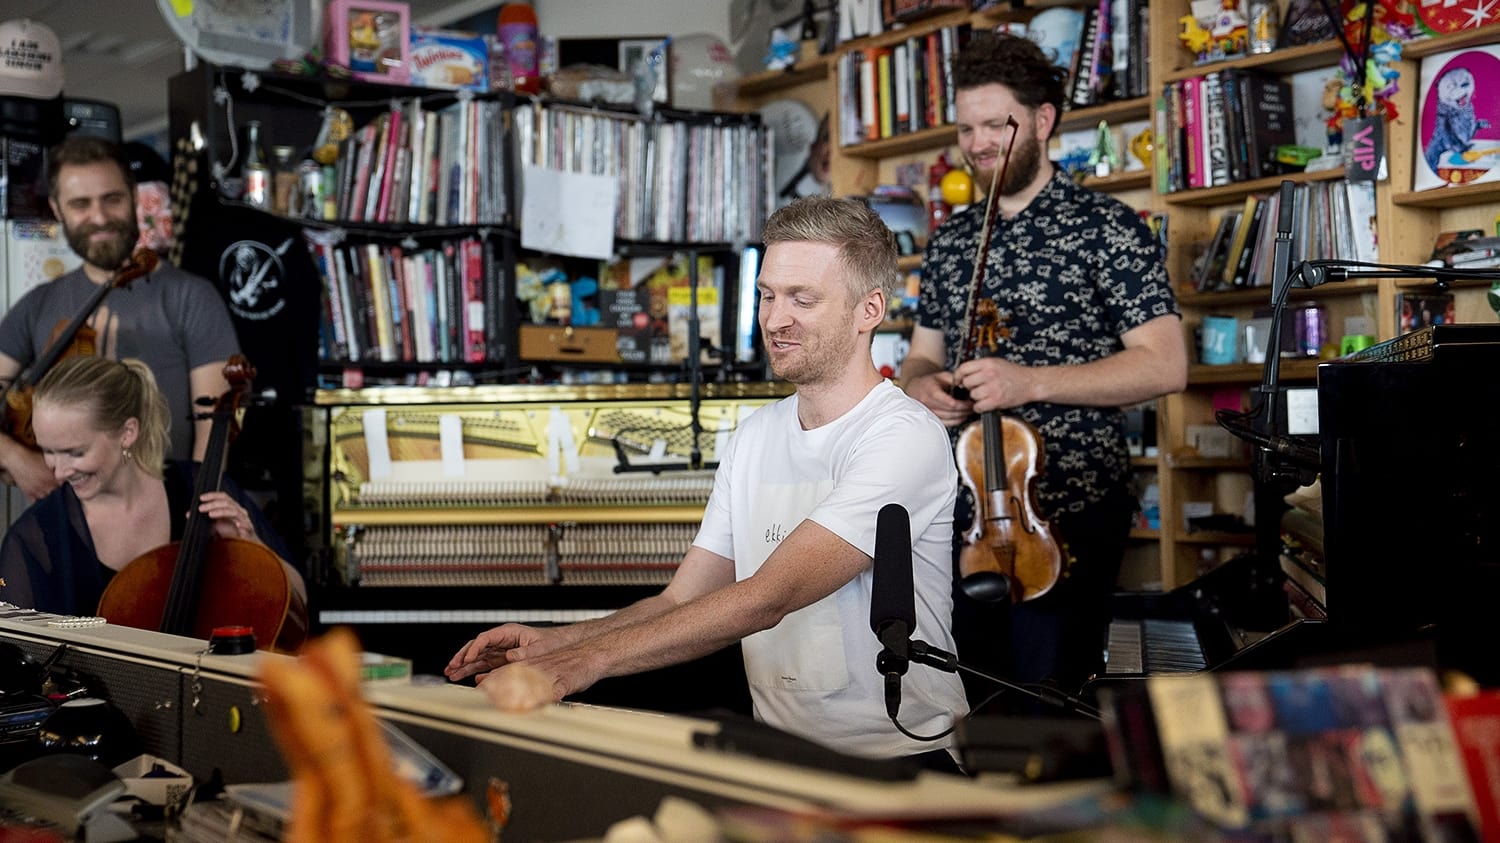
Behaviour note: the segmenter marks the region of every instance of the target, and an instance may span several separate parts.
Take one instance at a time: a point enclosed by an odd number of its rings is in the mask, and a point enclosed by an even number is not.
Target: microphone
[[[881,508],[877,517],[873,562],[871,596],[871,628],[884,646],[903,659],[908,658],[910,639],[915,630],[915,603],[909,515],[901,504],[891,503]]]
[[[893,720],[897,717],[901,698],[901,678],[909,667],[911,639],[915,626],[915,603],[909,514],[901,504],[891,503],[880,508],[877,518],[871,585],[871,628],[883,645],[882,652],[877,656],[876,667],[885,678],[885,700],[888,713]]]

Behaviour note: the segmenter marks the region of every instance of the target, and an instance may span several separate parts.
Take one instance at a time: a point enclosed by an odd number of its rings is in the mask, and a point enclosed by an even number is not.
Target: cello
[[[963,428],[954,450],[960,478],[974,500],[974,519],[963,535],[964,546],[958,555],[962,589],[971,596],[988,601],[1008,600],[1012,603],[1034,599],[1048,592],[1060,578],[1063,566],[1063,550],[1053,528],[1037,511],[1035,488],[1044,464],[1043,440],[1034,426],[1019,417],[991,409]],[[993,173],[982,224],[965,321],[965,360],[996,352],[1000,338],[1009,338],[994,300],[983,296],[981,290],[993,227],[999,204],[997,197],[1019,129],[1019,123],[1010,115],[1005,125],[1012,130],[1004,161]]]
[[[21,371],[7,387],[0,408],[0,430],[30,448],[37,447],[31,425],[33,392],[36,384],[63,357],[96,354],[94,330],[85,324],[111,290],[124,287],[155,270],[159,261],[155,252],[145,247],[137,250],[115,270],[108,282],[99,285],[72,320],[59,322],[47,347],[33,363]]]
[[[294,588],[280,558],[263,545],[248,540],[215,536],[211,518],[198,511],[197,504],[206,492],[221,490],[231,435],[240,403],[256,373],[243,354],[231,357],[223,373],[231,386],[215,405],[206,455],[198,470],[188,520],[181,539],[150,550],[130,562],[111,579],[102,594],[97,614],[115,624],[204,639],[210,638],[215,627],[229,625],[252,627],[258,649],[268,648],[292,653],[306,637],[308,625],[307,604]]]

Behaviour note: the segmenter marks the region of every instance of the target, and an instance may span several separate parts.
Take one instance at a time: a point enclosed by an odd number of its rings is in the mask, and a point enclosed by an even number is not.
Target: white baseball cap
[[[40,99],[54,99],[62,93],[64,82],[61,44],[56,34],[46,25],[27,19],[14,19],[0,23],[0,95],[20,96]]]

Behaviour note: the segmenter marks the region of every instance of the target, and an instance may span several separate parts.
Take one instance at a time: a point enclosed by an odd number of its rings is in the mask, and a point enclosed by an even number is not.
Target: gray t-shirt
[[[139,358],[150,367],[169,403],[171,439],[167,459],[191,460],[194,430],[191,420],[190,372],[198,366],[226,359],[240,350],[227,307],[211,282],[162,261],[154,272],[106,295],[93,322],[98,327],[97,352],[113,359]],[[44,352],[56,327],[73,320],[98,288],[80,268],[30,290],[0,321],[0,351],[19,361],[24,369]]]

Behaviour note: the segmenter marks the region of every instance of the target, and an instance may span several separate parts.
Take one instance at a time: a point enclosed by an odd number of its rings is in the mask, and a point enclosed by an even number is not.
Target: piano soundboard
[[[361,587],[608,586],[659,586],[668,582],[695,533],[714,480],[711,468],[681,471],[693,451],[692,407],[682,399],[632,398],[628,389],[609,400],[544,400],[556,394],[530,387],[523,401],[440,405],[340,406],[328,411],[330,537],[343,583]],[[708,398],[699,403],[698,452],[710,464],[745,417],[777,395],[764,392],[749,397]],[[662,465],[666,471],[617,473],[621,451],[632,465]]]

